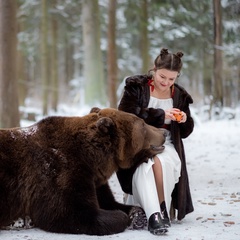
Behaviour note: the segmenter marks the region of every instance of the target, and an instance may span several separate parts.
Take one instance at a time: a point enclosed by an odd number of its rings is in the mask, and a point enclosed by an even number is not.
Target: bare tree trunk
[[[109,0],[108,17],[109,21],[108,26],[108,48],[107,57],[108,83],[108,93],[110,105],[110,107],[116,108],[117,106],[116,86],[117,80],[117,66],[116,45],[116,36],[115,32],[116,26],[116,7],[117,3],[116,0]]]
[[[148,29],[148,7],[147,0],[142,0],[141,3],[142,4],[141,11],[141,21],[140,25],[141,29],[141,36],[140,34],[141,42],[141,48],[140,48],[142,60],[142,69],[143,73],[146,73],[150,68],[149,59],[150,61],[149,52],[149,48]]]
[[[24,106],[25,104],[25,100],[27,95],[28,89],[28,84],[26,70],[26,63],[25,58],[22,53],[21,51],[17,51],[17,70],[18,82],[18,86],[19,104],[20,106]]]
[[[98,0],[91,1],[87,0],[82,0],[82,13],[83,33],[84,55],[84,80],[85,88],[84,86],[85,92],[85,104],[92,106],[96,104],[106,104],[106,94],[104,80],[103,63],[102,54],[100,46],[100,24],[99,11]]]
[[[213,104],[216,104],[221,107],[223,106],[223,88],[222,69],[222,65],[223,67],[222,60],[222,13],[221,0],[213,0],[214,18],[214,95]]]
[[[17,60],[16,67],[17,65],[18,87],[19,105],[22,106],[26,105],[25,104],[25,100],[27,96],[28,90],[28,82],[27,69],[26,71],[27,64],[26,59],[22,50],[17,50]],[[17,26],[17,31],[18,33],[24,31],[25,29],[25,25],[22,21],[18,21]],[[17,12],[19,8],[19,4],[17,8]]]
[[[42,97],[43,105],[43,115],[47,115],[48,113],[48,91],[49,93],[48,84],[48,63],[47,44],[47,2],[46,0],[42,0],[42,5],[41,3],[42,8],[41,27],[41,73],[42,85],[43,93]]]
[[[52,27],[51,31],[52,35],[52,49],[51,60],[52,58],[51,65],[51,74],[52,92],[52,106],[53,110],[57,111],[58,101],[58,88],[59,90],[58,81],[58,60],[57,41],[57,36],[58,26],[56,18],[57,17],[53,14],[51,19]],[[52,7],[55,8],[56,6],[56,0],[52,0]]]
[[[209,69],[209,65],[210,64],[209,59],[209,55],[204,52],[203,53],[203,79],[204,91],[204,95],[205,97],[208,96],[212,95],[212,69],[213,68]]]
[[[1,0],[0,3],[0,127],[2,128],[15,127],[20,125],[20,120],[18,106],[19,105],[18,100],[17,78],[16,75],[16,56],[17,58],[16,49],[17,44],[16,33],[16,9],[17,5],[15,0]]]
[[[236,80],[237,78],[236,83],[237,93],[236,106],[240,101],[240,63],[238,60],[238,65],[237,63],[238,66],[237,77]]]
[[[74,62],[73,60],[74,48],[73,44],[70,44],[69,42],[69,38],[67,34],[67,30],[65,26],[64,30],[66,33],[64,35],[64,70],[64,82],[67,86],[68,85],[70,80],[74,77]]]

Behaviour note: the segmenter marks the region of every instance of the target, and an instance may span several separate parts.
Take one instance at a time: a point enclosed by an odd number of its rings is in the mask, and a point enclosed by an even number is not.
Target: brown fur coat
[[[194,210],[191,197],[185,155],[182,139],[188,137],[192,132],[195,125],[190,113],[189,104],[193,103],[191,96],[187,93],[185,89],[174,83],[173,107],[184,111],[187,115],[187,121],[180,124],[174,121],[171,122],[171,127],[170,129],[173,143],[175,148],[178,153],[182,163],[181,176],[172,194],[173,207],[178,210],[177,220],[183,219],[186,215]],[[145,120],[145,122],[156,127],[160,127],[164,124],[165,114],[162,109],[158,109],[148,108],[148,105],[150,97],[150,91],[148,81],[153,77],[149,75],[137,75],[127,78],[123,96],[120,102],[118,109],[127,112],[132,113]],[[132,193],[132,183],[131,185],[132,176],[136,168],[137,167],[126,170],[119,170],[117,173],[118,178],[124,192],[128,193]]]

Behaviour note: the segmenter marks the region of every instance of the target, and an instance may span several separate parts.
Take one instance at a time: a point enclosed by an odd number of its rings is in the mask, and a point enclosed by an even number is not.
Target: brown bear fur
[[[94,108],[89,115],[81,117],[48,117],[29,127],[0,130],[0,226],[5,226],[19,217],[28,216],[32,219],[34,226],[50,232],[79,234],[100,235],[114,234],[124,231],[129,223],[129,215],[133,207],[116,202],[107,181],[118,168],[128,168],[143,161],[163,150],[164,132],[146,124],[139,118],[134,115],[113,109],[101,109]]]

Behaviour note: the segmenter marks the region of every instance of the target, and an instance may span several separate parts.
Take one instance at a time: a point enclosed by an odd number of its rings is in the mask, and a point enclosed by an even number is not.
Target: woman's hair
[[[161,69],[165,69],[173,71],[176,71],[180,73],[182,67],[182,63],[181,59],[183,55],[183,53],[181,52],[177,52],[176,54],[170,53],[169,54],[168,49],[164,48],[162,48],[159,55],[158,55],[154,61],[154,65],[155,65],[154,69],[151,70]]]

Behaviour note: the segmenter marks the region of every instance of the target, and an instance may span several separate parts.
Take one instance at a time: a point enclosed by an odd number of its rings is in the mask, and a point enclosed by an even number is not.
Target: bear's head
[[[98,119],[96,125],[101,134],[111,136],[110,138],[112,142],[115,147],[116,153],[118,157],[116,159],[118,167],[123,168],[130,168],[131,166],[140,164],[150,158],[164,150],[165,135],[165,131],[161,129],[156,128],[147,124],[141,119],[135,115],[114,109],[110,108],[101,109],[97,108],[93,108],[90,113],[95,113],[98,115]]]

